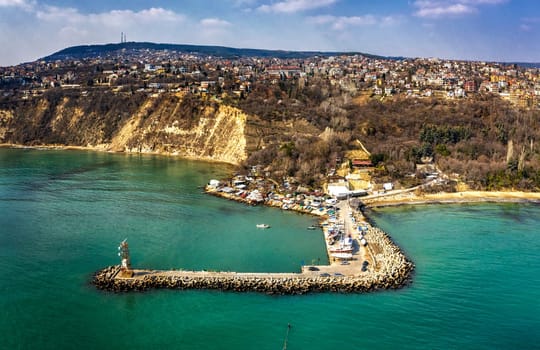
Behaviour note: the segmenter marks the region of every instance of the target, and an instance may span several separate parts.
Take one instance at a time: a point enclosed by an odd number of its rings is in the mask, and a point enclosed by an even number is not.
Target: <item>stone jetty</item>
[[[110,266],[95,273],[92,282],[98,289],[115,292],[145,291],[152,289],[174,289],[178,290],[193,289],[202,289],[241,292],[256,292],[282,295],[301,294],[317,292],[352,293],[362,293],[385,289],[396,289],[407,285],[410,281],[414,266],[401,251],[383,231],[369,225],[364,237],[367,241],[365,256],[366,260],[354,260],[345,265],[335,261],[326,266],[303,266],[301,273],[248,273],[226,272],[165,270],[152,270],[134,269],[128,277],[122,274],[120,266]],[[369,269],[362,270],[362,263],[368,261]]]
[[[303,266],[300,273],[249,273],[229,272],[133,269],[119,266],[110,266],[95,273],[92,282],[98,289],[115,292],[144,291],[152,289],[201,289],[243,292],[259,292],[269,294],[302,294],[316,292],[361,293],[384,289],[396,289],[407,285],[411,280],[414,265],[384,231],[370,224],[362,212],[352,209],[348,201],[341,201],[331,206],[326,207],[315,205],[305,196],[293,199],[289,197],[273,195],[264,197],[259,194],[263,191],[253,190],[251,192],[233,193],[217,184],[204,188],[207,193],[221,197],[250,204],[264,204],[322,217],[327,220],[322,224],[328,254],[330,261],[330,265]],[[342,235],[354,240],[351,254],[336,254],[335,240],[330,235],[329,226],[335,227],[338,221],[342,231]],[[239,186],[245,184],[246,179],[238,179]],[[319,197],[311,200],[320,202]]]
[[[413,267],[409,264],[405,264],[390,274],[371,274],[352,276],[333,276],[323,277],[306,273],[292,274],[248,274],[228,272],[221,272],[161,271],[134,270],[134,276],[130,278],[116,277],[115,271],[119,271],[119,266],[111,266],[96,272],[93,278],[93,283],[98,289],[116,292],[143,291],[151,289],[211,289],[224,291],[247,292],[259,292],[269,294],[302,294],[314,292],[361,293],[384,289],[394,289],[401,288],[409,282],[409,277]]]

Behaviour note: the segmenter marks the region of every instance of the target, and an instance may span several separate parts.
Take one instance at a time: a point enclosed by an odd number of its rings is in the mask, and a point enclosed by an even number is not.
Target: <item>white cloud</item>
[[[367,26],[371,26],[375,25],[386,26],[394,25],[400,22],[401,18],[392,16],[378,17],[369,14],[362,16],[339,16],[325,15],[309,17],[307,22],[319,25],[328,25],[331,29],[339,31],[344,30],[350,27]]]
[[[0,7],[24,7],[28,5],[27,1],[25,0],[0,0]]]
[[[270,5],[262,5],[257,8],[257,10],[267,13],[293,13],[315,9],[332,5],[339,0],[285,0],[280,2],[274,3]]]
[[[451,0],[447,1],[439,0],[416,0],[413,5],[418,9],[415,13],[416,16],[426,18],[437,18],[451,16],[459,16],[471,14],[478,12],[478,5],[493,5],[505,3],[508,0]]]
[[[523,31],[528,32],[534,30],[540,22],[540,17],[527,17],[521,19],[521,23],[519,27],[520,30]]]
[[[197,28],[200,24],[198,20],[194,20],[178,12],[158,7],[143,9],[138,11],[128,10],[116,10],[93,13],[84,13],[76,8],[72,8],[42,5],[36,3],[35,7],[29,10],[19,8],[15,16],[10,16],[9,11],[0,11],[0,46],[6,49],[0,57],[0,64],[14,64],[45,56],[55,51],[74,45],[117,42],[121,32],[126,33],[129,41],[192,42],[199,42],[204,37],[203,33],[193,32],[192,28]],[[24,40],[13,40],[14,36]],[[6,4],[6,0],[1,0],[2,4]],[[212,22],[219,23],[223,26],[223,22]]]
[[[528,17],[524,18],[521,18],[522,22],[529,23],[540,23],[540,17]]]
[[[76,23],[81,25],[86,24],[98,24],[115,27],[125,24],[134,23],[144,23],[164,21],[167,22],[179,22],[184,21],[185,17],[172,11],[161,8],[155,8],[145,9],[137,12],[129,10],[114,10],[107,12],[99,13],[81,14],[77,9],[71,8],[63,8],[51,6],[47,6],[42,10],[36,11],[36,17],[41,20],[50,22],[61,21],[65,23]]]
[[[205,27],[227,27],[231,25],[231,23],[225,20],[224,20],[217,18],[205,18],[200,21],[200,24]]]
[[[463,0],[460,2],[474,5],[478,5],[485,4],[492,5],[504,3],[508,1],[509,0]]]
[[[21,8],[25,10],[31,10],[35,5],[35,1],[21,0],[0,0],[0,8],[3,7],[12,7]]]
[[[245,6],[249,6],[253,5],[258,1],[256,0],[232,0],[234,6],[238,7]]]
[[[420,7],[416,14],[417,16],[422,17],[426,17],[433,18],[446,16],[448,15],[453,16],[457,15],[470,14],[476,12],[476,8],[463,4],[459,3],[457,4],[440,4],[429,6]]]

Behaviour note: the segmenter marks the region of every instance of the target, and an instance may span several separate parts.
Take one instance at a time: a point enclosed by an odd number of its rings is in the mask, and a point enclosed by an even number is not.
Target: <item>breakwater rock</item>
[[[301,294],[319,292],[350,293],[363,293],[386,289],[398,289],[410,283],[414,265],[384,231],[367,223],[364,237],[366,242],[361,249],[367,249],[366,253],[361,255],[362,259],[353,260],[346,264],[335,262],[330,265],[314,268],[304,267],[300,273],[249,273],[171,270],[167,271],[155,270],[134,269],[132,274],[122,274],[119,266],[110,266],[95,273],[92,282],[98,289],[115,292],[145,291],[152,289],[207,289],[240,292],[256,292],[279,295]]]
[[[314,292],[358,293],[369,292],[381,289],[392,289],[401,288],[409,282],[409,276],[413,268],[413,264],[403,264],[401,268],[393,271],[389,276],[378,273],[369,273],[356,276],[334,276],[324,277],[316,275],[309,275],[304,273],[294,274],[247,274],[227,272],[216,272],[212,273],[184,271],[158,271],[136,270],[133,278],[122,278],[117,276],[118,266],[108,267],[95,273],[92,282],[98,289],[115,292],[144,291],[151,289],[209,289],[240,292],[257,292],[282,295],[291,294],[302,294]]]

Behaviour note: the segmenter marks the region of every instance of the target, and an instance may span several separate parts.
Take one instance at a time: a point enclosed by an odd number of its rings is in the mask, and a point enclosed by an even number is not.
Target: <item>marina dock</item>
[[[337,243],[331,244],[330,233],[333,224],[327,220],[322,224],[330,265],[302,265],[300,273],[255,273],[200,271],[132,269],[127,274],[124,266],[111,266],[95,273],[92,282],[99,289],[117,292],[138,291],[163,288],[174,289],[212,289],[242,292],[261,292],[269,294],[302,294],[312,292],[330,292],[353,293],[367,292],[382,289],[391,289],[400,288],[409,283],[414,266],[401,251],[383,231],[370,225],[360,213],[352,210],[346,201],[339,203],[339,214],[333,219],[340,221],[343,230],[340,235],[352,238],[352,250],[349,256],[332,253]],[[361,236],[356,229],[358,225],[363,228]]]

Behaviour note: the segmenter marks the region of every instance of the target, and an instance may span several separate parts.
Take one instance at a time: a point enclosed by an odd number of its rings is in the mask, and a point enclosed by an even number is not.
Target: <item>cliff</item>
[[[179,93],[116,93],[109,90],[97,90],[90,92],[51,90],[44,94],[24,100],[14,101],[0,105],[0,143],[5,143],[34,146],[45,145],[79,146],[109,151],[126,152],[159,153],[178,155],[182,157],[218,161],[237,164],[246,159],[248,142],[246,134],[248,115],[233,107],[223,105],[217,102]],[[249,144],[256,144],[256,140],[251,140]]]

